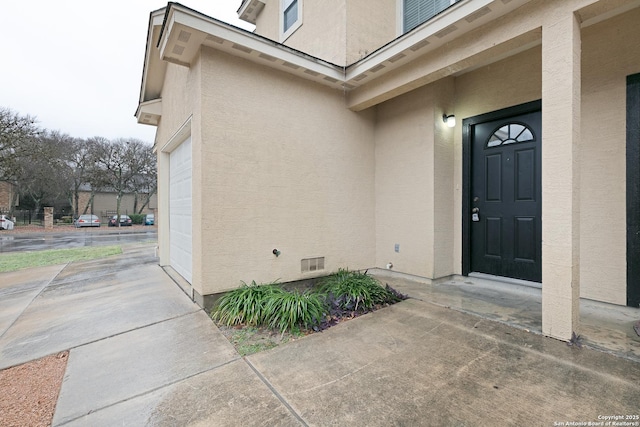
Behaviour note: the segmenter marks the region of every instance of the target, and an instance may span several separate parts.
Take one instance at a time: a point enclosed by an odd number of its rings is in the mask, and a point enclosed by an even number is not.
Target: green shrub
[[[296,290],[289,292],[271,293],[266,300],[264,316],[265,323],[270,327],[283,332],[288,329],[292,330],[299,326],[306,328],[310,328],[319,324],[327,311],[327,308],[323,297],[317,293],[309,292],[302,293]]]
[[[144,222],[146,218],[146,214],[130,214],[129,216],[131,219],[133,224],[144,224]]]
[[[212,314],[213,319],[227,326],[242,324],[253,326],[257,326],[265,324],[265,306],[268,300],[275,294],[286,292],[280,286],[274,283],[269,284],[259,285],[254,280],[249,286],[245,283],[239,288],[227,293],[218,301]]]
[[[62,216],[60,219],[62,223],[66,224],[70,224],[73,223],[73,217],[71,216]]]
[[[284,332],[288,330],[295,331],[300,328],[322,330],[336,323],[338,319],[346,315],[353,316],[356,311],[363,313],[372,309],[377,305],[394,303],[406,298],[389,287],[383,288],[376,279],[363,273],[341,269],[336,273],[321,280],[317,288],[303,292],[298,290],[288,291],[276,283],[258,285],[254,280],[248,286],[244,281],[241,287],[225,294],[217,303],[211,315],[214,321],[227,326],[239,325],[252,326],[264,326]]]
[[[376,279],[364,273],[340,269],[338,272],[326,277],[320,281],[318,291],[335,302],[341,309],[354,311],[371,309],[374,305],[386,303],[396,302],[396,298],[391,292],[381,286]]]

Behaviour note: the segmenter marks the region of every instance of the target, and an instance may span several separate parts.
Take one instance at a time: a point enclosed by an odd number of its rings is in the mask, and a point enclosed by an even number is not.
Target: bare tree
[[[85,214],[91,204],[95,191],[94,186],[91,185],[93,174],[95,167],[95,155],[91,139],[88,140],[76,138],[71,138],[68,142],[68,149],[65,156],[65,160],[70,169],[69,179],[71,183],[69,198],[73,209],[73,214],[76,218],[81,214]],[[81,210],[79,196],[80,192],[85,185],[91,187],[91,196],[86,206]]]
[[[124,194],[134,192],[139,185],[140,176],[150,170],[147,164],[148,158],[147,152],[149,148],[148,144],[136,139],[119,139],[109,142],[105,140],[95,141],[96,155],[95,160],[97,168],[95,174],[97,178],[96,182],[105,187],[109,188],[116,193],[116,204],[117,224],[120,225],[120,210],[122,198]]]
[[[21,155],[26,149],[25,144],[37,138],[41,131],[36,123],[36,119],[30,116],[24,116],[7,108],[0,107],[0,179],[15,182],[16,176],[16,166],[17,157]]]
[[[38,213],[44,200],[53,200],[62,198],[68,194],[70,186],[71,167],[65,162],[65,155],[71,139],[68,135],[55,131],[44,131],[38,137],[24,140],[11,163],[11,170],[20,193],[34,204],[34,214]]]
[[[137,167],[138,173],[134,181],[133,191],[134,195],[134,212],[141,214],[150,201],[152,197],[157,191],[157,160],[151,145],[143,144],[140,151],[137,160]],[[142,196],[142,203],[139,205],[139,200]]]
[[[134,193],[134,212],[141,212],[148,204],[150,199],[157,190],[157,174],[156,159],[150,145],[135,139],[120,139],[112,141],[101,137],[96,137],[85,140],[71,137],[58,131],[46,131],[38,127],[34,118],[30,116],[23,116],[9,109],[0,107],[0,180],[7,180],[18,186],[19,193],[35,206],[36,213],[44,201],[67,199],[74,208],[74,216],[85,213],[91,204],[96,191],[105,190],[116,192],[116,209],[119,224],[121,202],[125,193]],[[80,205],[79,194],[85,184],[91,189],[91,195],[83,211]]]

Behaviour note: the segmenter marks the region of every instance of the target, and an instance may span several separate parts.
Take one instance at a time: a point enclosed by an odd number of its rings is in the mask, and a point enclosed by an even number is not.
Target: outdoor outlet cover
[[[395,252],[399,252],[399,244],[395,244]]]

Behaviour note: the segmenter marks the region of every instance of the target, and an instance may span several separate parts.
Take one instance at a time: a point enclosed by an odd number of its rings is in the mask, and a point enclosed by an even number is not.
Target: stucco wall
[[[353,63],[392,40],[396,37],[396,0],[381,0],[373,2],[370,0],[348,0],[346,16],[347,21],[346,36],[347,34],[346,60],[343,65],[349,65]]]
[[[582,142],[580,150],[581,170],[581,236],[580,245],[581,267],[580,274],[581,296],[619,304],[626,304],[626,76],[640,72],[640,51],[639,36],[640,9],[636,9],[622,15],[582,30]]]
[[[345,0],[318,1],[300,0],[302,9],[302,25],[285,40],[281,38],[281,26],[280,5],[283,0],[273,0],[266,3],[256,22],[256,33],[329,62],[340,65],[344,65],[346,53],[346,9]]]
[[[386,0],[373,3],[369,0],[302,0],[302,25],[284,41],[280,38],[280,0],[273,0],[266,3],[256,22],[256,33],[337,65],[350,65],[396,37],[396,0]]]
[[[279,9],[281,0],[270,0],[266,1],[263,9],[256,19],[256,25],[254,33],[270,39],[272,40],[279,41],[278,33],[279,25]]]
[[[200,181],[194,183],[194,197],[199,194],[202,202],[202,264],[205,295],[237,287],[241,280],[248,282],[289,281],[327,274],[340,268],[358,269],[371,267],[375,264],[374,217],[374,112],[354,113],[345,109],[343,93],[252,64],[218,51],[203,49],[203,111],[209,112],[203,117],[201,155],[204,172]],[[325,271],[301,274],[301,258],[325,257]],[[282,252],[278,258],[271,253],[276,248]],[[243,102],[231,102],[239,97]]]
[[[194,64],[191,68],[169,63],[167,65],[166,75],[162,91],[162,117],[157,129],[156,139],[158,148],[161,148],[174,134],[193,113],[198,102],[197,97],[197,92],[199,88],[199,63]]]
[[[393,270],[433,278],[433,253],[434,249],[431,244],[430,207],[433,203],[433,179],[434,109],[431,91],[426,87],[406,95],[396,98],[378,106],[378,123],[376,131],[376,242],[377,265],[384,266],[391,261]],[[396,245],[400,246],[396,253]]]
[[[345,0],[318,1],[302,0],[303,6],[303,18],[302,25],[286,40],[284,44],[329,62],[344,66],[346,54],[346,9]]]
[[[391,262],[395,271],[432,278],[453,274],[452,256],[453,244],[453,203],[452,194],[453,172],[453,130],[447,128],[442,121],[443,107],[451,102],[453,90],[453,79],[446,79],[381,104],[377,108],[376,147],[376,257],[378,266],[383,267]]]

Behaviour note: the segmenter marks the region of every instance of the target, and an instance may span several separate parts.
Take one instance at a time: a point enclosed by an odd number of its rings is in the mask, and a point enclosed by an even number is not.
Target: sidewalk
[[[301,425],[351,425],[374,426],[401,425],[552,425],[556,422],[598,422],[611,415],[640,415],[640,363],[588,348],[577,349],[535,333],[417,299],[411,299],[268,351],[241,358],[208,318],[157,266],[152,247],[138,247],[112,259],[38,269],[37,274],[0,273],[0,365],[0,369],[70,348],[68,365],[54,418],[54,426],[220,425],[224,426]],[[10,314],[5,314],[4,307],[14,307]]]

